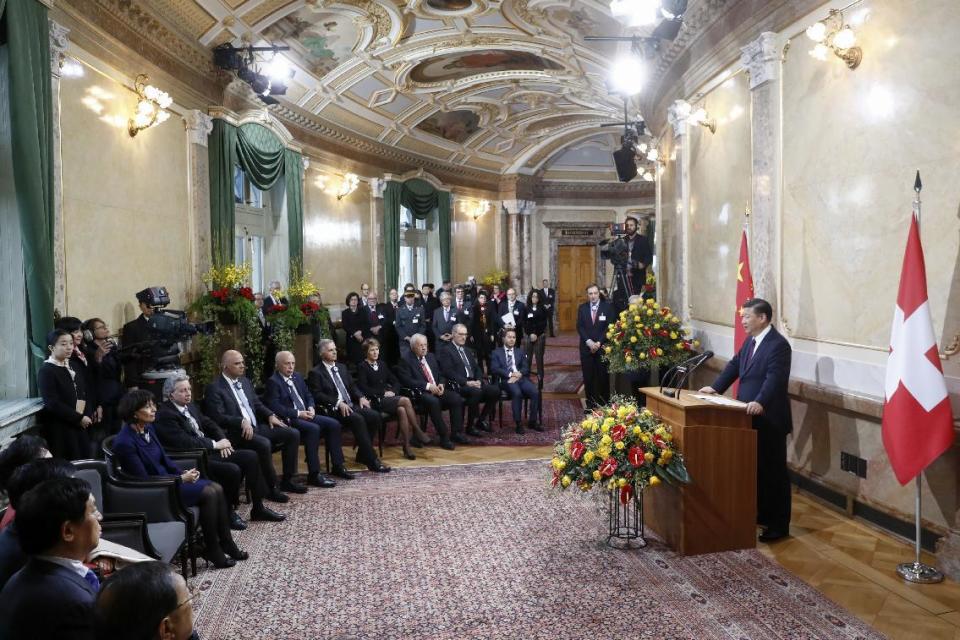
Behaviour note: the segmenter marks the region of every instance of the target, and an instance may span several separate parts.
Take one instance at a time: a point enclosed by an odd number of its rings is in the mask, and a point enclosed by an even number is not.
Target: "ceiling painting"
[[[475,75],[506,71],[559,71],[563,68],[555,62],[528,52],[504,50],[488,50],[484,51],[461,52],[434,57],[419,63],[410,73],[411,80],[421,83],[433,83],[464,79]]]
[[[456,110],[447,112],[441,111],[434,114],[417,124],[416,128],[424,132],[458,144],[462,143],[479,130],[480,126],[480,116],[471,110]]]

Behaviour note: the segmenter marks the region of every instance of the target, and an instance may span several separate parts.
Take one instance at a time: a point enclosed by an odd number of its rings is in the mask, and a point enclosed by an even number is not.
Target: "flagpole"
[[[924,564],[921,560],[921,540],[922,470],[915,478],[916,491],[915,502],[915,562],[902,563],[897,565],[897,572],[905,581],[924,584],[943,582],[944,576],[939,570],[932,566]],[[913,205],[913,214],[916,218],[919,230],[921,218],[921,204],[920,193],[922,189],[922,184],[918,170],[916,174],[914,188],[916,195]]]

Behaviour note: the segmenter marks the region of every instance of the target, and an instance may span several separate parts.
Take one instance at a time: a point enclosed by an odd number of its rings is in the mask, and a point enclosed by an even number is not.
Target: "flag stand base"
[[[897,567],[897,572],[904,580],[915,583],[924,584],[930,584],[942,582],[945,579],[943,573],[933,567],[920,562],[899,563]]]

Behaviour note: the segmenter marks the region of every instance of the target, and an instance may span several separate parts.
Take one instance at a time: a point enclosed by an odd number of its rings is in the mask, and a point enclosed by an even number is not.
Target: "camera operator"
[[[148,320],[156,313],[154,307],[150,305],[150,289],[144,289],[136,294],[141,314],[135,319],[125,324],[121,334],[123,353],[124,382],[127,388],[138,388],[141,382],[143,371],[148,370],[152,364],[150,356],[144,352],[136,353],[130,348],[136,345],[146,343],[152,338]]]
[[[652,255],[648,237],[639,233],[639,222],[637,218],[630,216],[625,219],[624,227],[626,232],[625,240],[629,251],[628,256],[628,284],[630,291],[630,295],[642,295],[646,281],[646,269],[652,260]]]

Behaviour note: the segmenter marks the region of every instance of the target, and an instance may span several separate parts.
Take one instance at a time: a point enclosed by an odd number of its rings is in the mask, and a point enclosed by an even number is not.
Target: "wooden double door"
[[[596,275],[596,267],[597,247],[592,245],[559,245],[557,255],[557,269],[558,279],[557,283],[558,325],[560,331],[572,331],[576,330],[577,311],[579,304],[586,300],[585,290],[587,286],[595,281]]]

